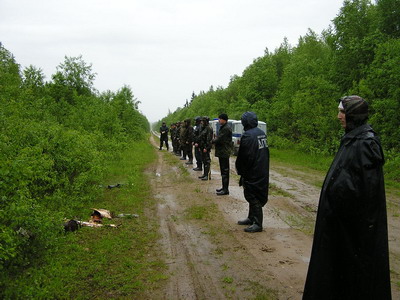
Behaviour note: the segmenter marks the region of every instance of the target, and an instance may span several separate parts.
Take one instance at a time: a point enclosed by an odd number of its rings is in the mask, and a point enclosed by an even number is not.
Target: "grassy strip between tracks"
[[[92,207],[107,209],[116,214],[125,213],[138,214],[139,217],[114,218],[103,223],[108,224],[117,224],[118,228],[103,227],[99,228],[83,227],[74,232],[61,235],[56,248],[48,251],[43,260],[28,269],[17,277],[10,280],[6,297],[12,299],[107,299],[111,298],[128,299],[147,297],[152,288],[156,288],[159,281],[163,279],[165,267],[161,259],[157,256],[155,244],[158,238],[157,222],[145,214],[155,206],[151,195],[147,177],[143,175],[144,168],[155,159],[155,154],[151,145],[146,142],[133,144],[123,155],[120,161],[110,163],[108,176],[105,180],[104,185],[119,183],[123,184],[120,188],[104,189],[103,197],[94,203]],[[92,211],[88,206],[87,222]]]

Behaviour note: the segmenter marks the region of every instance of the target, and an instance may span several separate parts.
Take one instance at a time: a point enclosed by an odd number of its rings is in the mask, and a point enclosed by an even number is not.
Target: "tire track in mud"
[[[222,299],[225,297],[223,291],[219,288],[218,279],[215,275],[219,272],[215,267],[215,261],[211,263],[204,260],[204,256],[209,260],[216,260],[209,254],[213,251],[213,246],[201,233],[198,229],[188,224],[181,221],[182,217],[185,213],[183,208],[179,203],[179,194],[170,179],[175,179],[179,177],[179,170],[166,166],[163,159],[163,155],[159,155],[156,173],[157,178],[155,182],[155,187],[156,197],[160,200],[158,206],[158,216],[160,224],[161,240],[161,244],[166,254],[166,259],[169,269],[169,279],[165,293],[162,297],[165,299]],[[181,196],[186,195],[183,192]]]

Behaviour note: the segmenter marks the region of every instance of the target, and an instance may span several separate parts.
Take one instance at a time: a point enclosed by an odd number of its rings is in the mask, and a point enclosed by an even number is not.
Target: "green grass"
[[[208,218],[215,214],[216,209],[217,209],[215,204],[211,205],[204,206],[194,205],[190,207],[185,210],[185,215],[187,219],[192,220],[194,219],[199,220],[207,219]]]
[[[93,228],[83,227],[74,233],[60,234],[56,248],[48,249],[42,260],[33,264],[23,272],[10,279],[5,285],[6,289],[3,295],[5,299],[103,299],[116,298],[139,299],[165,279],[164,271],[166,267],[163,261],[153,249],[158,238],[157,221],[147,217],[145,212],[154,208],[154,201],[150,195],[150,189],[146,177],[142,175],[144,168],[155,159],[155,152],[147,142],[133,144],[127,152],[123,154],[121,160],[110,163],[108,176],[104,181],[104,185],[119,183],[125,183],[121,188],[110,189],[104,189],[103,197],[87,208],[87,221],[90,216],[92,207],[107,209],[115,213],[132,213],[139,214],[139,218],[115,218],[106,222],[121,225],[117,228]]]
[[[294,196],[288,192],[278,187],[274,184],[273,183],[269,183],[269,193],[270,195],[281,196],[290,198],[294,198]]]
[[[304,168],[316,170],[321,171],[328,171],[330,165],[334,157],[329,156],[325,156],[314,154],[305,153],[294,150],[286,150],[270,148],[271,161],[276,161],[290,165],[294,168],[302,169]]]
[[[233,279],[232,277],[224,277],[222,280],[223,284],[224,283],[232,284],[234,280]]]
[[[251,290],[252,290],[255,295],[256,295],[254,299],[255,300],[275,300],[279,298],[279,294],[277,290],[267,288],[259,283],[254,281],[249,280],[247,283],[249,287],[247,288]]]
[[[272,163],[276,162],[285,166],[288,166],[294,170],[303,171],[307,173],[311,173],[315,171],[321,172],[325,174],[327,173],[332,162],[334,157],[332,156],[326,156],[318,154],[312,154],[301,152],[297,150],[279,149],[270,148],[271,162]],[[393,170],[386,165],[384,166],[385,178],[385,183],[386,189],[396,197],[400,197],[400,183],[396,178],[395,172],[398,172],[397,168]],[[315,185],[320,187],[322,183],[318,182],[315,182]]]

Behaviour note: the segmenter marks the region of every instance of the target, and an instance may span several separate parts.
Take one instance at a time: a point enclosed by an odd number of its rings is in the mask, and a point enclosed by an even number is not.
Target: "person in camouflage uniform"
[[[179,137],[180,135],[179,141],[182,154],[180,160],[186,160],[186,155],[187,157],[185,146],[185,140],[186,132],[187,126],[186,128],[186,124],[183,120],[183,122],[181,122],[180,133]]]
[[[180,135],[182,126],[181,122],[177,122],[176,125],[177,125],[176,138],[177,147],[177,151],[176,155],[178,156],[181,156],[182,155],[182,151],[180,143]]]
[[[186,119],[184,122],[185,130],[183,135],[181,138],[182,143],[184,148],[184,152],[188,157],[189,161],[185,163],[188,164],[193,164],[193,153],[192,149],[193,135],[193,128],[191,125],[191,119]]]
[[[175,123],[172,123],[170,127],[170,135],[172,143],[173,151],[174,154],[178,153],[177,152],[177,135],[176,137],[177,132],[177,128]]]
[[[201,130],[201,117],[199,116],[195,118],[195,124],[193,136],[193,141],[195,153],[196,163],[197,167],[192,170],[197,171],[201,171],[203,170],[202,165],[202,155],[200,150],[198,146],[199,141],[199,137]]]
[[[204,171],[203,176],[198,176],[202,180],[210,180],[211,178],[211,159],[210,154],[212,146],[213,130],[209,125],[209,118],[207,117],[203,117],[201,122],[202,126],[202,129],[200,133],[199,138],[198,146],[202,154],[203,168]]]

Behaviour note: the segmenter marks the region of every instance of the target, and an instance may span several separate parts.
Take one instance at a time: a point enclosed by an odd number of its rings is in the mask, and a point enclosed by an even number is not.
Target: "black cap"
[[[225,120],[226,122],[228,119],[228,115],[224,113],[223,113],[221,114],[220,114],[218,118],[221,119]]]

